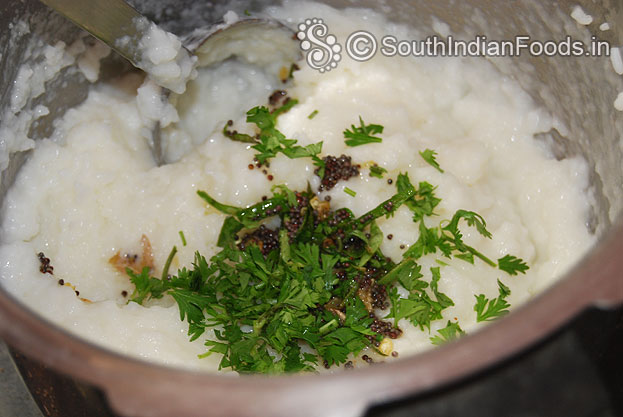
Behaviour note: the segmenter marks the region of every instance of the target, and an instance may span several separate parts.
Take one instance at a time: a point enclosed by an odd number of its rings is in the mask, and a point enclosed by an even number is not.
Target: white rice
[[[215,335],[210,331],[193,343],[188,342],[186,322],[180,321],[177,305],[170,299],[146,306],[126,302],[121,292],[134,290],[127,277],[113,268],[107,260],[119,251],[138,251],[141,235],[145,234],[152,242],[157,271],[161,269],[173,244],[180,248],[172,267],[190,266],[196,249],[208,257],[217,250],[215,244],[224,216],[197,198],[196,190],[205,190],[224,203],[243,207],[258,202],[277,183],[299,190],[320,185],[311,160],[290,160],[280,155],[271,162],[272,183],[258,170],[248,170],[255,151],[224,137],[220,132],[228,118],[243,124],[245,110],[266,102],[268,95],[282,84],[275,76],[251,65],[231,61],[203,73],[187,94],[199,94],[194,106],[180,112],[180,122],[171,128],[168,159],[177,162],[156,168],[144,137],[146,122],[163,115],[147,86],[135,74],[113,84],[93,88],[87,101],[60,119],[53,139],[40,141],[6,197],[2,215],[0,257],[0,284],[42,315],[81,337],[120,352],[160,363],[188,368],[215,370],[220,359],[217,354],[203,360],[196,357],[206,351],[202,341]],[[525,276],[509,277],[484,264],[453,260],[443,267],[439,289],[453,299],[456,305],[444,311],[444,319],[433,322],[431,332],[418,330],[404,320],[399,323],[405,334],[393,344],[402,357],[433,347],[429,338],[448,321],[457,319],[467,332],[479,328],[473,308],[476,294],[496,297],[498,277],[511,288],[510,303],[516,307],[549,286],[572,266],[594,241],[585,226],[589,209],[587,164],[579,157],[557,161],[533,136],[554,127],[552,117],[533,103],[517,84],[497,73],[486,61],[475,59],[405,59],[379,57],[363,64],[344,58],[336,69],[324,75],[302,64],[288,93],[301,103],[279,119],[279,129],[304,145],[324,140],[323,155],[348,154],[365,167],[373,162],[388,170],[387,179],[407,171],[413,182],[427,181],[438,187],[437,194],[442,199],[435,221],[450,218],[458,208],[475,211],[485,218],[494,239],[487,240],[471,230],[465,230],[465,240],[495,260],[509,253],[525,259],[531,267]],[[322,17],[338,40],[361,28],[380,34],[408,34],[407,28],[393,26],[372,11],[344,12],[310,2],[270,10],[275,17],[297,23],[311,16]],[[348,207],[358,216],[395,194],[395,187],[369,175],[366,167],[359,176],[341,183],[329,193],[333,207]],[[382,252],[395,259],[418,238],[418,228],[404,206],[393,218],[378,221],[381,229],[395,238],[383,241]],[[384,124],[383,143],[348,149],[341,133],[361,116],[368,123]],[[427,164],[417,153],[428,148],[437,151],[443,174]],[[54,267],[54,276],[40,273],[37,252],[45,252]],[[91,304],[80,300],[69,287],[57,285],[60,278],[74,285]],[[422,259],[423,272],[435,264],[436,256]],[[181,247],[178,231],[183,231],[189,245]],[[357,192],[356,198],[344,193],[345,186]],[[176,123],[176,114],[168,113],[170,123]],[[307,116],[317,109],[318,115],[310,120]]]

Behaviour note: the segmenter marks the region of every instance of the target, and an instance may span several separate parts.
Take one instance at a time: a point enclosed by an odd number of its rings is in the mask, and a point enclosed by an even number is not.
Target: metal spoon
[[[183,44],[173,62],[183,69],[197,57],[197,66],[213,65],[236,55],[249,63],[267,68],[273,62],[295,62],[300,57],[300,51],[292,30],[278,22],[266,19],[243,19],[230,24],[218,24],[208,28],[195,30],[191,35],[181,40]],[[157,26],[123,0],[40,0],[45,4],[61,14],[77,25],[105,43],[135,66],[153,75],[154,67],[145,56],[145,47],[141,43],[151,32]],[[157,164],[162,165],[164,161],[160,136],[160,126],[156,125],[153,134],[152,153]],[[157,78],[158,84],[177,93],[183,93],[186,85]]]

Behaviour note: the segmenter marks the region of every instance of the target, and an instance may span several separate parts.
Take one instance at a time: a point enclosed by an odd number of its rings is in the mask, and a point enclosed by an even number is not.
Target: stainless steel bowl
[[[101,388],[117,411],[124,415],[161,416],[179,415],[356,416],[373,404],[435,389],[490,366],[536,343],[590,306],[609,308],[623,303],[623,225],[621,211],[623,204],[623,113],[616,111],[613,103],[619,91],[623,91],[623,79],[613,71],[609,58],[533,57],[525,54],[518,58],[501,58],[492,60],[501,71],[516,79],[537,103],[544,106],[567,126],[568,132],[553,131],[541,138],[549,143],[558,159],[581,154],[588,161],[596,200],[589,227],[599,236],[599,244],[556,285],[498,322],[453,344],[393,363],[331,375],[302,375],[273,377],[253,376],[236,378],[171,369],[124,357],[89,344],[65,332],[34,313],[4,292],[0,290],[0,334],[9,344],[56,369]],[[593,34],[615,46],[623,43],[623,3],[615,0],[561,0],[557,2],[473,0],[458,2],[447,0],[418,0],[380,3],[372,0],[356,1],[324,1],[336,7],[356,6],[379,9],[394,21],[415,26],[432,34],[433,16],[448,23],[453,32],[467,36],[484,35],[491,39],[509,39],[517,35],[529,35],[534,39],[559,40],[568,34],[586,41]],[[78,33],[74,28],[33,0],[9,0],[0,6],[2,58],[0,62],[0,105],[5,109],[10,101],[11,87],[19,66],[26,58],[27,47],[38,41],[53,43],[74,38]],[[190,8],[192,1],[137,1],[137,8],[159,21],[167,21],[168,28],[180,34],[215,18],[225,10],[221,2],[195,4]],[[30,129],[30,136],[37,139],[50,134],[52,120],[66,109],[84,100],[88,85],[79,74],[68,71],[50,82],[51,92],[30,102],[29,107],[43,102],[53,110],[51,115],[38,121]],[[1,199],[27,155],[15,154],[2,176]],[[595,22],[583,28],[568,17],[577,3],[595,18]],[[29,20],[32,33],[11,42],[11,23],[18,19]],[[262,1],[235,1],[237,11],[261,7]],[[604,21],[610,22],[610,31],[600,31],[597,26]]]

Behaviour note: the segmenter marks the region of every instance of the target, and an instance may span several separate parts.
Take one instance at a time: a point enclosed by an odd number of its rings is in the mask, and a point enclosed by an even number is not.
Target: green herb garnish
[[[387,173],[387,170],[377,165],[374,165],[370,167],[370,176],[382,179],[385,173]]]
[[[308,119],[311,120],[315,118],[319,112],[318,110],[314,110],[313,112],[308,115]]]
[[[383,134],[384,126],[374,124],[366,125],[361,116],[359,118],[360,122],[360,126],[351,125],[351,129],[343,132],[344,136],[347,140],[345,142],[347,146],[354,147],[372,143],[382,143],[382,138],[371,135]]]
[[[449,320],[445,328],[439,330],[438,333],[440,335],[429,338],[434,345],[441,345],[447,343],[456,339],[465,333],[461,328],[458,323],[454,323]]]
[[[507,255],[502,258],[498,259],[498,263],[499,269],[506,272],[510,275],[516,275],[519,273],[525,274],[525,271],[529,269],[528,265],[521,259],[511,255]]]
[[[304,147],[296,144],[298,141],[294,139],[287,139],[285,135],[276,128],[277,120],[278,116],[287,112],[299,102],[296,100],[292,99],[286,101],[282,106],[276,109],[271,112],[267,107],[261,106],[253,108],[247,112],[246,122],[254,124],[260,133],[254,136],[229,130],[233,124],[231,121],[226,124],[223,130],[223,134],[232,140],[240,142],[253,144],[252,148],[259,152],[254,156],[260,164],[264,164],[270,159],[275,157],[278,153],[282,153],[291,159],[303,158],[308,157],[314,159],[314,164],[320,167],[324,166],[324,163],[318,155],[322,152],[323,143],[321,142],[309,145]]]
[[[257,143],[257,138],[254,137],[247,134],[240,133],[234,129],[233,131],[229,130],[232,125],[233,127],[233,122],[231,120],[227,122],[222,131],[223,135],[231,140],[243,143],[250,143],[254,144]]]
[[[434,151],[429,149],[424,150],[426,151],[420,151],[419,153],[424,160],[436,169],[441,173],[444,173],[444,171],[440,166],[436,160],[436,155],[438,154]]]
[[[412,259],[406,259],[397,266],[389,275],[393,273],[392,279],[397,280],[403,287],[409,291],[408,298],[399,297],[396,287],[392,288],[389,294],[392,305],[390,313],[386,318],[394,318],[394,323],[397,326],[400,319],[407,319],[411,321],[413,325],[421,329],[430,328],[431,322],[442,318],[442,311],[454,304],[450,298],[438,290],[438,284],[440,277],[440,267],[435,267],[430,269],[432,276],[430,284],[422,280],[421,267]],[[430,288],[431,295],[425,289]],[[387,276],[382,279],[387,280]]]
[[[455,214],[450,222],[446,226],[442,227],[446,241],[452,245],[452,249],[460,252],[462,259],[472,263],[475,256],[491,266],[496,267],[496,263],[474,248],[465,244],[462,239],[462,234],[458,227],[460,220],[465,220],[468,226],[475,226],[478,232],[483,236],[490,239],[492,236],[486,228],[486,223],[480,215],[472,211],[458,210]]]
[[[327,366],[343,364],[364,349],[375,346],[384,338],[400,336],[399,322],[406,319],[421,330],[430,329],[433,322],[444,318],[442,313],[455,303],[438,288],[443,268],[449,263],[437,259],[437,265],[424,272],[418,261],[423,255],[440,253],[447,259],[457,258],[474,264],[476,258],[511,275],[525,273],[528,264],[515,256],[507,255],[495,262],[463,241],[462,227],[472,227],[485,238],[492,238],[483,217],[473,211],[459,210],[450,219],[431,226],[431,221],[441,200],[435,196],[436,187],[427,182],[420,182],[416,188],[406,173],[398,175],[395,194],[358,218],[347,208],[332,210],[327,202],[320,202],[311,189],[297,193],[282,184],[272,187],[273,196],[246,208],[224,205],[202,190],[197,193],[210,207],[226,215],[217,242],[220,251],[209,260],[197,252],[191,268],[182,268],[172,275],[169,270],[178,250],[174,246],[158,279],[147,267],[139,273],[126,269],[135,288],[130,301],[142,303],[168,295],[178,304],[181,319],[188,323],[190,340],[196,340],[210,328],[216,339],[204,342],[209,351],[199,357],[221,354],[220,368],[245,373],[273,373],[310,371],[320,364]],[[247,113],[247,123],[254,124],[257,132],[254,136],[230,130],[234,122],[229,122],[222,131],[229,139],[251,144],[261,165],[280,153],[290,158],[310,157],[322,172],[325,163],[320,157],[322,142],[302,147],[293,139],[288,139],[276,128],[277,118],[298,103],[291,100],[271,112],[267,107],[255,107]],[[383,232],[377,223],[378,218],[390,217],[403,206],[410,210],[419,228],[419,237],[403,254],[402,260],[396,264],[382,253]],[[488,321],[508,313],[510,290],[498,279],[499,297],[489,300],[482,294],[477,296],[474,308],[478,321]],[[383,125],[366,125],[360,116],[360,125],[344,132],[348,147],[382,142]],[[464,333],[458,324],[448,321],[447,326],[430,339],[433,344],[446,343]],[[433,150],[420,152],[421,156],[441,172]],[[370,175],[380,178],[388,171],[375,165],[370,168]],[[267,228],[264,221],[275,218],[280,226],[274,230]],[[346,186],[343,191],[355,198],[357,193]],[[307,353],[300,346],[309,346],[316,354]],[[186,247],[186,238],[180,230],[181,243]],[[375,315],[384,310],[388,313],[382,318]]]
[[[420,182],[414,197],[407,201],[406,205],[413,213],[413,218],[416,223],[426,217],[434,215],[434,210],[441,201],[441,200],[434,195],[435,189],[436,188],[427,182]],[[405,190],[413,187],[407,173],[398,175],[396,185],[399,191]]]
[[[136,288],[131,300],[139,303],[168,294],[177,302],[182,320],[188,321],[191,341],[197,339],[210,327],[217,338],[206,342],[209,352],[223,354],[220,366],[243,373],[254,372],[271,373],[310,370],[320,361],[328,366],[343,363],[351,356],[385,337],[371,330],[373,309],[370,293],[385,272],[396,266],[379,252],[383,236],[374,219],[393,213],[413,192],[399,193],[358,219],[347,211],[339,210],[320,217],[312,206],[313,194],[309,191],[296,193],[283,186],[275,186],[273,197],[247,208],[238,208],[219,202],[201,190],[197,194],[212,207],[228,216],[223,225],[219,238],[220,252],[208,260],[197,252],[192,268],[179,270],[175,276],[169,276],[168,267],[176,253],[173,249],[160,279],[151,277],[147,268],[141,275],[128,272]],[[267,230],[258,227],[261,220],[276,216],[280,218],[282,226],[277,232],[279,245],[268,249],[262,237],[253,233]],[[374,280],[363,289],[358,277],[365,270]],[[300,343],[307,344],[317,352],[318,356],[300,352]],[[238,235],[244,228],[256,230],[243,237]],[[346,229],[353,231],[344,235]]]
[[[489,321],[502,316],[508,314],[510,305],[506,299],[510,294],[510,289],[499,280],[498,279],[499,295],[496,299],[489,299],[483,294],[476,296],[476,305],[473,307],[477,314],[477,322]]]
[[[166,281],[167,280],[169,275],[168,274],[170,266],[177,252],[177,247],[175,246],[174,245],[167,259],[163,268],[161,279],[162,281]]]

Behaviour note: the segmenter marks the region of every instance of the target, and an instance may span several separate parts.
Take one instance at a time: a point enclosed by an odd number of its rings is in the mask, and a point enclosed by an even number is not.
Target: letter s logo
[[[337,38],[333,35],[328,35],[328,28],[322,19],[313,18],[315,19],[308,19],[298,27],[299,31],[296,36],[301,42],[301,49],[307,53],[306,60],[310,67],[322,73],[329,71],[337,67],[338,63],[341,59],[340,53],[342,49],[341,45],[337,43]]]

